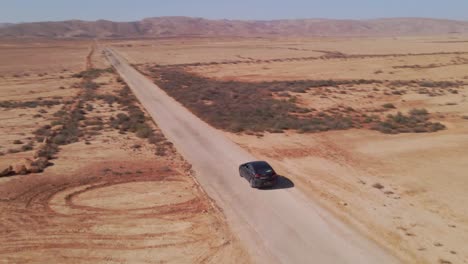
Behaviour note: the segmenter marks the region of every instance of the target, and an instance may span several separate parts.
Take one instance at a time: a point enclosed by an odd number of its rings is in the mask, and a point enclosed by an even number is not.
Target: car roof
[[[271,167],[266,161],[252,161],[254,162],[250,162],[247,164],[251,164],[254,168],[257,167],[262,166],[266,166],[264,165]]]

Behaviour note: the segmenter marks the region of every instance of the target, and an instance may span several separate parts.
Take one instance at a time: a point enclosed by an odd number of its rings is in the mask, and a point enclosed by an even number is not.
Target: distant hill
[[[468,21],[460,21],[422,18],[396,18],[365,20],[302,19],[290,20],[255,21],[227,20],[210,20],[201,18],[179,17],[159,17],[144,19],[140,21],[130,22],[116,22],[101,20],[91,22],[87,21],[74,20],[59,22],[44,22],[13,24],[0,24],[0,37],[36,37],[59,38],[124,38],[190,36],[313,36],[393,36],[416,35],[432,35],[453,34],[457,33],[468,34]]]
[[[14,24],[6,23],[0,23],[0,28],[10,26]]]

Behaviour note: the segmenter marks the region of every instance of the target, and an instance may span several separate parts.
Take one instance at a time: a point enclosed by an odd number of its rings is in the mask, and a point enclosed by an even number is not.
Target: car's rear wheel
[[[252,188],[256,188],[254,179],[252,179],[254,178],[250,179],[250,185]]]

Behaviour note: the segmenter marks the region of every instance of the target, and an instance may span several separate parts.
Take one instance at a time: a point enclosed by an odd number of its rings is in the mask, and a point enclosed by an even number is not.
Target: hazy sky
[[[119,21],[132,21],[147,17],[162,16],[190,16],[210,18],[245,19],[311,18],[341,18],[360,19],[390,17],[421,17],[444,18],[464,20],[468,20],[468,0],[320,0],[231,0],[227,1],[219,0],[86,0],[0,0],[0,22],[16,22],[49,21],[76,19],[88,20],[105,19]]]

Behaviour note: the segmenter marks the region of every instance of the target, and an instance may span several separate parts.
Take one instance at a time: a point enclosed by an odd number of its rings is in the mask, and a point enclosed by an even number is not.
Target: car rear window
[[[256,173],[262,174],[269,173],[273,171],[272,167],[266,163],[254,163],[253,166]]]

